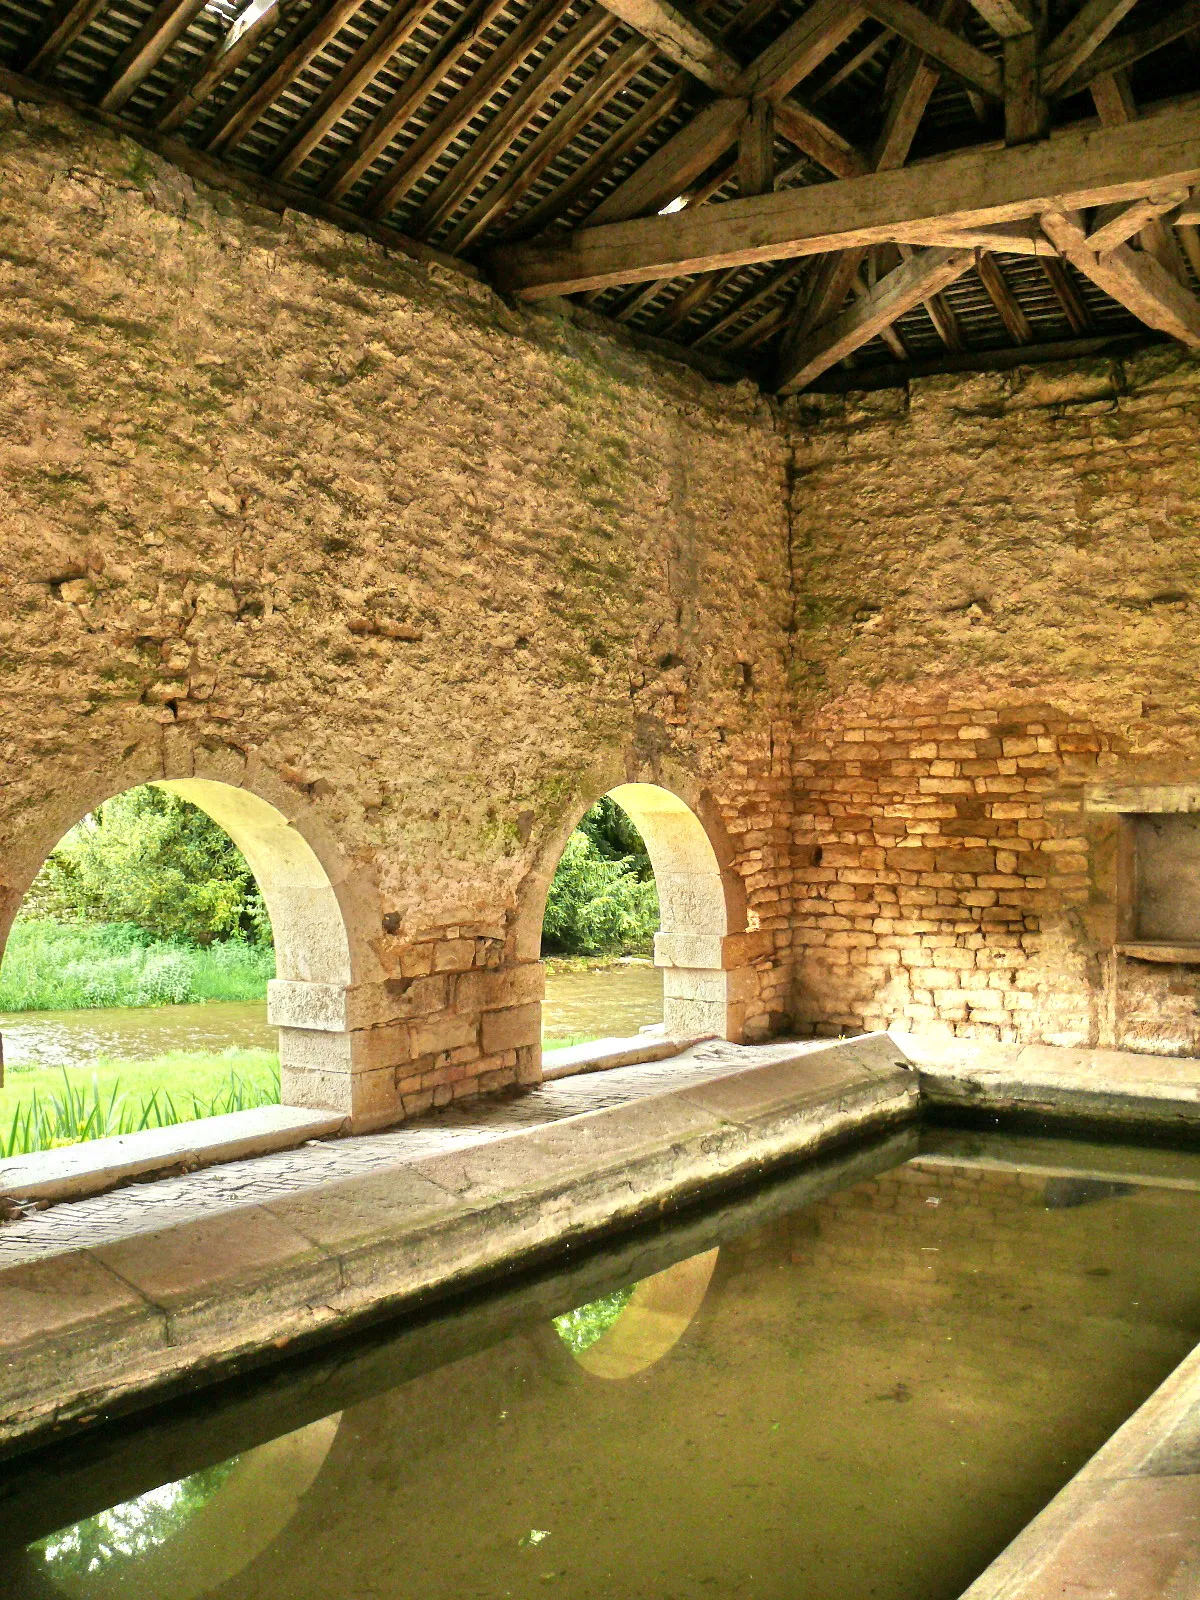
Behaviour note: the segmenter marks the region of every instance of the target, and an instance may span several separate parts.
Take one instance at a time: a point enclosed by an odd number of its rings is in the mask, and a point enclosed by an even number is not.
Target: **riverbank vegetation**
[[[31,888],[9,938],[0,975],[0,1011],[56,1010],[263,999],[275,968],[269,917],[248,864],[224,830],[196,806],[169,792],[144,785],[105,802],[68,833],[51,854]]]
[[[575,955],[648,953],[659,924],[659,903],[650,860],[637,828],[617,804],[606,796],[589,810],[567,842],[549,890],[543,926],[542,949],[544,955]]]

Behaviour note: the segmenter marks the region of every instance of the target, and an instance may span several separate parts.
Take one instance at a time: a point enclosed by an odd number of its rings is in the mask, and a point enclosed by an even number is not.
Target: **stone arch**
[[[378,903],[371,884],[350,877],[338,851],[316,819],[264,770],[251,788],[243,773],[166,777],[133,764],[106,780],[94,771],[86,781],[50,794],[34,825],[24,827],[19,849],[9,858],[7,880],[0,888],[0,956],[10,925],[42,863],[72,825],[107,799],[144,784],[162,788],[196,804],[225,829],[247,859],[267,906],[275,940],[278,977],[268,987],[268,1020],[280,1029],[281,1101],[286,1105],[345,1113],[359,1127],[393,1120],[397,1112],[392,1074],[376,1072],[361,1017],[366,993],[378,985],[380,974],[370,935],[379,922]]]
[[[663,970],[665,1027],[675,1037],[714,1036],[739,1042],[744,1038],[747,1003],[754,985],[747,957],[759,935],[747,935],[744,884],[732,866],[733,853],[715,804],[704,791],[684,797],[691,785],[634,780],[606,783],[602,779],[586,784],[583,797],[545,845],[529,884],[519,930],[519,948],[528,960],[538,959],[546,896],[565,843],[585,812],[601,797],[610,797],[627,812],[645,841],[659,893],[662,926],[655,939],[655,964]]]

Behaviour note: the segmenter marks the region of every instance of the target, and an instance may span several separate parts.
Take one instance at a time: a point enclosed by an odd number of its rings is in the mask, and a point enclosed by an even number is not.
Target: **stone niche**
[[[1135,814],[1124,819],[1130,860],[1124,934],[1128,942],[1196,946],[1196,958],[1200,961],[1200,814]]]

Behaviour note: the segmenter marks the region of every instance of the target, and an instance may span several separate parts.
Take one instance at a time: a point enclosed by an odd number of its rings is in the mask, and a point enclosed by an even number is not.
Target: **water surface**
[[[217,1052],[233,1047],[277,1050],[279,1034],[267,1022],[264,1001],[0,1014],[5,1067],[18,1070],[29,1066],[84,1066],[98,1059],[145,1060],[170,1051]],[[544,1019],[547,1042],[579,1035],[587,1037],[635,1034],[641,1026],[662,1021],[662,974],[648,962],[633,962],[592,971],[547,973]]]
[[[0,1589],[17,1600],[58,1595],[149,1600],[525,1600],[551,1594],[595,1600],[953,1600],[1184,1355],[1200,1334],[1200,1159],[1055,1143],[1052,1160],[1033,1147],[961,1141],[815,1199],[812,1179],[687,1224],[661,1249],[625,1246],[623,1279],[588,1278],[586,1261],[547,1281],[518,1313],[471,1329],[469,1309],[388,1338],[363,1355],[355,1388],[350,1357],[227,1404],[213,1390],[186,1434],[144,1429],[142,1442],[95,1458],[87,1493],[42,1479],[19,1524],[38,1539],[0,1571]],[[242,1412],[257,1422],[232,1455]],[[94,1514],[106,1483],[118,1509]]]

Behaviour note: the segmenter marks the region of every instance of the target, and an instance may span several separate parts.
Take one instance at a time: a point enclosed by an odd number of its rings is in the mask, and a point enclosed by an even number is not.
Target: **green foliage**
[[[659,902],[648,855],[633,822],[607,797],[590,810],[567,842],[549,891],[543,926],[543,951],[561,953],[635,952],[647,949],[659,924]]]
[[[271,934],[266,909],[247,862],[224,830],[195,805],[165,790],[143,785],[105,802],[68,833],[45,863],[26,900],[30,914],[63,922],[132,923],[159,939],[207,944],[216,939],[239,938],[249,943],[270,944]]]
[[[250,943],[239,937],[199,947],[181,942],[157,940],[135,923],[64,924],[21,916],[12,928],[0,970],[0,1011],[61,1010],[117,1006],[145,1006],[214,1000],[239,1001],[263,999],[267,981],[274,976],[274,954],[270,946]]]
[[[262,1057],[267,1066],[253,1075],[244,1076],[230,1063],[224,1079],[202,1093],[187,1086],[176,1057],[174,1073],[163,1073],[169,1079],[146,1095],[127,1092],[119,1076],[102,1070],[103,1064],[86,1079],[61,1071],[61,1088],[31,1087],[20,1092],[14,1106],[7,1106],[0,1128],[0,1160],[110,1136],[121,1135],[279,1103],[279,1075],[277,1063],[267,1052],[240,1052],[242,1056]],[[156,1068],[170,1059],[139,1065]]]
[[[631,1285],[577,1308],[554,1319],[554,1325],[560,1337],[573,1353],[578,1354],[589,1348],[616,1322],[634,1291]]]
[[[240,1458],[236,1457],[162,1486],[56,1532],[31,1546],[53,1570],[56,1579],[86,1583],[115,1559],[143,1557],[181,1531],[186,1522],[214,1496],[228,1478]]]

